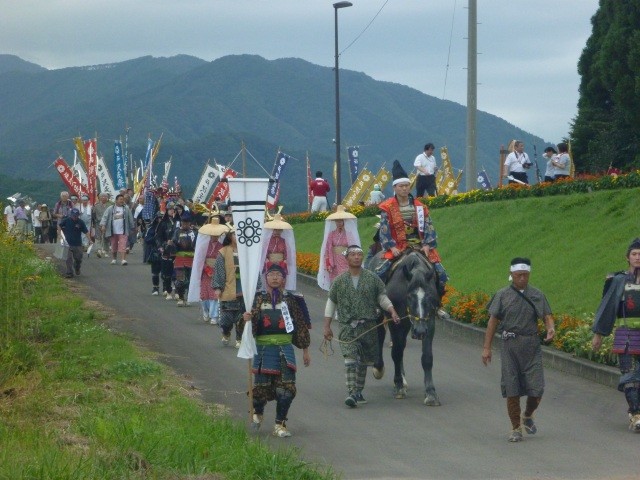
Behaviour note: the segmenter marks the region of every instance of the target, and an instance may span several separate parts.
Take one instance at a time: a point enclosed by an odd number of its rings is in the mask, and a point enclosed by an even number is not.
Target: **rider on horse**
[[[409,249],[420,250],[434,266],[438,275],[438,291],[440,296],[444,295],[445,287],[448,277],[441,263],[440,257],[436,249],[437,245],[437,236],[430,217],[428,208],[410,194],[410,180],[399,162],[395,160],[392,169],[394,196],[379,204],[381,212],[379,235],[381,244],[384,251],[383,256],[384,260],[376,269],[376,273],[384,280],[391,265],[401,254]]]

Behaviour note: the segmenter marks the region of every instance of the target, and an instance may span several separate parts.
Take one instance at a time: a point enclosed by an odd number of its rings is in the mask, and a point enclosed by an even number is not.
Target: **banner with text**
[[[349,161],[350,173],[351,184],[353,185],[357,178],[359,173],[359,146],[354,146],[352,147],[348,147],[347,152],[348,150],[348,157]]]
[[[217,169],[207,163],[201,177],[199,181],[192,197],[194,203],[202,203],[206,201],[215,181],[218,177],[218,173]]]
[[[351,207],[355,206],[360,198],[369,191],[369,189],[373,183],[374,177],[372,173],[367,168],[363,168],[358,176],[358,177],[345,196],[341,204],[347,207]]]
[[[104,157],[98,157],[97,164],[97,175],[99,188],[101,193],[107,193],[111,199],[115,198],[115,190],[112,178],[110,173],[105,164]]]
[[[125,158],[124,158],[121,141],[114,141],[114,160],[115,184],[115,188],[119,190],[126,189],[127,185],[126,166]]]
[[[64,158],[60,156],[55,160],[54,164],[63,182],[66,186],[71,194],[73,194],[79,197],[83,194],[88,192],[86,190],[77,177],[73,174],[73,170],[64,159]]]
[[[280,179],[290,157],[282,152],[278,152],[271,176],[274,181],[268,186],[267,201],[267,205],[270,209],[276,207],[280,192]]]

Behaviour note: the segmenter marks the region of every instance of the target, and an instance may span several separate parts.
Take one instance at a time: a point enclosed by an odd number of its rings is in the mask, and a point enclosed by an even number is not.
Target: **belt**
[[[282,253],[272,253],[268,255],[268,260],[274,262],[279,262],[283,260],[284,260],[284,254]]]
[[[180,251],[175,253],[176,257],[194,257],[195,252],[185,251]]]
[[[537,334],[517,334],[513,332],[503,331],[501,335],[502,340],[513,339],[511,338],[522,337],[526,337],[537,336]]]
[[[268,335],[262,335],[256,337],[256,345],[272,346],[276,346],[287,345],[292,343],[292,334],[270,334]]]

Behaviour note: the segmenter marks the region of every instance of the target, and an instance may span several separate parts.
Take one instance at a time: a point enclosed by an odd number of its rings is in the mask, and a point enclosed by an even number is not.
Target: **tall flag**
[[[115,184],[115,188],[119,190],[126,189],[127,185],[126,164],[126,160],[123,154],[122,143],[119,139],[114,142],[114,160]]]
[[[229,186],[227,182],[222,181],[222,179],[234,178],[238,176],[238,172],[226,167],[216,164],[216,167],[219,173],[220,180],[214,189],[207,203],[207,207],[211,208],[217,197],[221,201],[225,201],[229,195]]]
[[[342,203],[345,207],[351,207],[357,205],[358,200],[362,197],[363,194],[367,193],[373,182],[375,177],[373,175],[367,168],[363,168],[358,176],[358,177],[345,196]]]
[[[359,173],[359,146],[354,146],[352,147],[348,147],[347,152],[348,150],[348,155],[350,171],[351,184],[355,183]]]
[[[77,154],[74,150],[74,161],[71,167],[73,172],[75,176],[77,176],[80,181],[83,185],[87,185],[87,175],[85,170],[83,164],[77,161]]]
[[[313,193],[311,189],[311,183],[313,180],[311,173],[310,161],[309,156],[307,151],[306,157],[307,171],[307,189],[308,205],[308,209],[310,212],[313,201]]]
[[[491,190],[491,185],[490,180],[487,173],[485,169],[483,169],[478,175],[477,180],[479,187],[483,190]]]
[[[87,160],[86,153],[82,137],[78,136],[73,139],[75,147],[75,150],[77,154],[80,158],[85,168],[87,168]]]
[[[442,169],[441,167],[436,174],[436,185],[438,194],[442,194],[451,195],[456,193],[461,175],[455,176],[453,167],[450,160],[447,147],[446,146],[441,148]]]
[[[192,197],[194,203],[204,203],[208,196],[215,181],[218,177],[218,170],[212,166],[207,163],[202,174]]]
[[[148,143],[144,161],[143,166],[143,171],[146,170],[150,162],[151,162],[153,149],[153,142],[151,138],[148,138]]]
[[[105,164],[104,157],[98,157],[97,164],[97,174],[98,184],[100,188],[100,193],[105,193],[109,194],[111,198],[115,198],[115,191],[116,193],[111,175]]]
[[[268,186],[267,203],[268,208],[274,208],[277,204],[280,192],[280,179],[287,163],[290,157],[282,152],[278,152],[273,168],[271,176],[274,181]]]
[[[247,312],[251,311],[259,277],[262,266],[260,262],[262,251],[262,231],[264,223],[267,191],[269,186],[269,179],[251,178],[228,178],[229,194],[237,242],[239,271],[245,309]],[[244,329],[238,358],[252,359],[257,350],[250,326]]]
[[[95,138],[84,142],[84,148],[86,152],[87,172],[87,190],[89,198],[89,203],[93,206],[96,202],[97,174],[97,139]]]
[[[72,166],[71,168],[61,155],[55,160],[54,164],[63,182],[71,193],[79,197],[83,194],[87,193],[84,185],[80,181],[73,173]]]
[[[376,175],[373,183],[376,184],[380,185],[380,189],[383,190],[391,179],[391,175],[389,171],[383,166],[382,166],[379,171]]]

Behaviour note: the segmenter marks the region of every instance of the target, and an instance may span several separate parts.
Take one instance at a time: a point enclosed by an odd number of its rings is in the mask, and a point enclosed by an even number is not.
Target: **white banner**
[[[207,164],[192,197],[194,203],[204,203],[208,198],[209,193],[215,181],[218,176],[218,170],[211,165]]]
[[[100,192],[109,194],[111,199],[115,199],[115,189],[111,175],[105,164],[103,157],[98,157],[97,162],[97,174]]]
[[[262,266],[260,262],[262,251],[262,231],[264,222],[267,192],[269,184],[269,179],[243,178],[228,178],[230,205],[232,212],[237,242],[239,269],[244,302],[246,312],[251,311]],[[257,351],[252,333],[251,325],[247,325],[243,333],[241,346],[238,353],[239,358],[251,359]]]

